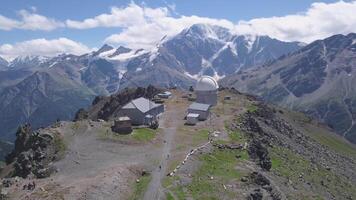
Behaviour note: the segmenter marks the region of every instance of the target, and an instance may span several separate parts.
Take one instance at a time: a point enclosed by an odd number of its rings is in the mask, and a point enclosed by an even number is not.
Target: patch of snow
[[[200,76],[201,75],[197,74],[193,75],[187,72],[184,72],[185,75],[193,79],[198,80]]]
[[[110,58],[105,58],[109,60],[120,61],[126,61],[133,58],[137,57],[145,53],[146,53],[148,52],[144,50],[137,52],[135,55],[136,50],[131,50],[130,52],[121,54],[118,55]]]
[[[136,69],[136,72],[142,71],[142,67],[141,69],[140,67]]]
[[[57,61],[53,62],[48,68],[52,68],[53,66],[57,64]]]
[[[81,71],[82,71],[88,68],[89,67],[83,67],[78,70]]]
[[[113,49],[106,51],[103,52],[98,55],[100,57],[105,58],[113,54],[113,52],[114,54],[116,50],[114,47]]]
[[[209,67],[213,67],[212,66],[211,62],[203,58],[202,59],[201,64],[202,62],[202,68],[204,69]]]
[[[264,49],[264,47],[263,47],[261,48],[260,48],[256,54],[257,55],[263,51]]]
[[[216,80],[219,80],[225,77],[225,75],[221,76],[219,76],[217,72],[214,70],[214,74],[213,78]]]
[[[152,50],[150,54],[149,61],[152,62],[159,54],[159,45],[156,46],[158,47],[156,47]]]
[[[227,44],[228,48],[229,46],[231,50],[234,55],[237,56],[238,54],[236,48],[236,44],[232,42],[228,42]]]
[[[252,50],[254,44],[257,38],[257,36],[255,35],[245,35],[244,38],[245,36],[246,46],[245,46],[248,50],[248,52],[249,54]]]
[[[354,39],[352,43],[352,45],[356,44],[356,39]]]

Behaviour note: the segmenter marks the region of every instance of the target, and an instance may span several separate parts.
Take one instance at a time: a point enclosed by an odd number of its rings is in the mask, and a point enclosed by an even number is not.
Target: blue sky
[[[27,54],[31,52],[31,47],[42,44],[48,48],[54,44],[60,45],[65,42],[64,48],[47,49],[53,54],[73,48],[73,53],[81,53],[99,47],[104,43],[109,43],[113,45],[125,45],[133,48],[150,47],[164,35],[173,35],[182,29],[194,23],[206,23],[224,26],[239,34],[265,34],[278,39],[308,42],[338,33],[355,32],[356,25],[351,21],[355,21],[356,5],[355,1],[337,1],[325,0],[321,1],[299,0],[272,0],[268,1],[246,0],[154,0],[136,1],[122,0],[118,1],[108,0],[93,0],[89,1],[69,0],[56,1],[52,0],[19,0],[15,1],[3,0],[0,9],[0,56],[10,58],[22,54]],[[44,48],[37,53],[47,52]],[[14,52],[20,48],[21,52]],[[36,48],[32,52],[37,52]]]

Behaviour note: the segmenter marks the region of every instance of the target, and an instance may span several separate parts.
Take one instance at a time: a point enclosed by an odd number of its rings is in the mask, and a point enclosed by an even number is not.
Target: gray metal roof
[[[211,105],[207,104],[198,103],[195,102],[193,103],[189,106],[189,109],[196,110],[204,111],[208,111],[210,107],[210,106]]]
[[[135,108],[139,110],[144,113],[148,112],[150,110],[159,106],[160,106],[160,104],[156,104],[153,102],[145,98],[141,97],[140,98],[133,100],[121,108],[124,109],[135,109]]]

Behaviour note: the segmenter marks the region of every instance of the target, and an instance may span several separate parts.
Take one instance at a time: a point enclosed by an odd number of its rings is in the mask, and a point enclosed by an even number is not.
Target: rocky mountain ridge
[[[293,53],[260,67],[244,70],[221,81],[223,85],[232,86],[244,92],[248,92],[262,97],[268,101],[279,104],[279,105],[304,112],[328,124],[333,128],[341,135],[353,142],[356,142],[355,115],[355,106],[356,92],[354,88],[356,73],[355,67],[356,59],[356,34],[352,33],[347,35],[337,35],[321,40],[316,41]]]
[[[201,122],[195,127],[183,126],[184,121],[182,117],[185,111],[177,112],[180,116],[176,116],[175,106],[188,106],[190,102],[177,94],[184,94],[177,90],[171,90],[175,96],[165,102],[167,107],[164,117],[169,117],[169,130],[176,130],[172,143],[173,147],[168,157],[159,150],[169,143],[165,137],[166,132],[158,132],[150,140],[133,143],[126,140],[131,136],[111,135],[110,126],[116,109],[130,98],[139,95],[153,96],[158,90],[151,87],[121,92],[109,97],[97,97],[88,110],[79,111],[75,122],[58,122],[49,127],[34,131],[27,125],[18,130],[15,150],[8,157],[8,166],[1,171],[1,176],[7,175],[2,185],[5,196],[10,199],[23,199],[30,198],[41,199],[58,197],[66,199],[75,198],[97,199],[103,197],[107,199],[116,199],[118,195],[114,191],[131,195],[121,195],[119,199],[130,199],[132,194],[140,197],[151,188],[140,184],[148,178],[147,184],[154,181],[154,173],[164,169],[162,178],[164,195],[190,197],[201,199],[208,197],[220,197],[224,199],[319,199],[353,199],[356,195],[354,188],[356,184],[356,147],[342,138],[337,136],[325,125],[303,114],[267,104],[253,96],[244,94],[232,89],[222,89],[219,93],[219,104],[210,111],[215,124]],[[153,158],[160,158],[178,163],[184,159],[187,152],[190,156],[184,160],[173,176],[164,168],[158,170],[159,163],[149,161]],[[226,108],[221,131],[212,131],[220,129],[219,120],[225,107]],[[105,110],[108,122],[97,116]],[[138,184],[142,190],[138,195],[135,188]],[[230,96],[234,101],[223,99],[226,95]],[[184,154],[175,154],[181,150]],[[117,184],[116,180],[125,180]],[[109,187],[114,183],[117,187]],[[197,144],[197,134],[200,140]],[[130,184],[123,184],[126,180]],[[207,130],[205,135],[200,134]],[[20,178],[14,176],[27,177]]]
[[[106,44],[96,51],[79,56],[68,54],[59,55],[51,58],[40,56],[20,56],[9,63],[0,70],[0,98],[3,102],[0,106],[0,112],[5,113],[0,120],[0,138],[12,141],[17,127],[21,123],[31,122],[34,128],[48,125],[49,121],[53,121],[58,118],[63,120],[72,118],[75,110],[88,106],[95,95],[109,95],[127,87],[144,87],[150,84],[165,88],[175,87],[187,89],[194,84],[197,76],[204,74],[210,74],[220,78],[238,70],[242,67],[247,67],[264,62],[300,48],[299,43],[288,43],[279,41],[263,36],[258,37],[246,36],[236,36],[226,29],[221,27],[201,24],[196,24],[184,30],[176,36],[165,38],[152,50],[134,50],[122,46],[115,48]]]

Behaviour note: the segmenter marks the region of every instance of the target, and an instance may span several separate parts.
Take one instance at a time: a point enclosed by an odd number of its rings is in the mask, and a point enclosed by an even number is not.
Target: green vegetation
[[[142,176],[139,180],[141,181],[134,183],[134,189],[132,194],[130,198],[128,199],[133,200],[143,199],[142,198],[143,196],[151,179],[151,176],[149,175],[144,175],[146,176]]]
[[[138,129],[134,129],[133,133],[132,134],[132,138],[138,141],[145,142],[150,141],[154,138],[156,134],[155,130],[154,130],[147,128],[140,128]]]
[[[6,164],[4,161],[0,161],[0,168],[2,168],[7,165]]]
[[[247,106],[247,111],[252,112],[252,113],[257,111],[258,108],[255,104],[251,104]]]
[[[227,183],[231,181],[236,181],[242,176],[235,168],[238,162],[236,155],[237,151],[219,150],[215,150],[210,154],[205,154],[200,157],[201,162],[201,166],[195,174],[191,183],[187,187],[190,193],[194,199],[220,199],[220,195],[223,189],[222,184]]]
[[[175,200],[175,199],[170,193],[166,193],[166,199],[169,200]]]
[[[229,184],[238,181],[244,174],[235,169],[240,161],[248,158],[246,151],[234,150],[224,150],[216,149],[210,154],[205,154],[199,155],[200,165],[199,169],[194,173],[193,177],[191,182],[186,185],[176,184],[179,180],[179,177],[166,177],[163,181],[163,186],[169,190],[173,194],[172,199],[177,198],[175,199],[183,200],[187,197],[191,197],[194,199],[221,199],[222,194],[228,198],[231,198],[235,196],[234,191],[225,190],[222,184]],[[238,155],[242,156],[238,159],[236,158],[237,154]]]
[[[194,133],[192,140],[193,144],[196,145],[203,142],[208,140],[209,132],[210,131],[206,129],[202,129],[202,130],[197,131],[199,132]]]
[[[352,145],[345,141],[342,140],[345,140],[341,138],[337,138],[337,136],[330,136],[330,134],[320,134],[320,132],[316,133],[318,134],[314,134],[313,138],[315,139],[322,144],[326,145],[327,146],[331,149],[342,154],[355,157],[356,159],[356,148],[352,146]]]
[[[63,158],[63,157],[65,154],[66,148],[67,150],[67,146],[64,140],[61,136],[60,133],[54,133],[53,136],[53,141],[55,149],[56,152],[58,156],[57,159]]]
[[[247,139],[244,134],[241,130],[230,130],[230,127],[228,121],[223,122],[225,123],[225,129],[227,132],[229,136],[230,142],[236,142],[242,144],[248,141],[247,140]],[[235,119],[235,121],[240,120],[240,117],[239,117]]]
[[[293,185],[300,193],[296,195],[301,195],[306,199],[316,198],[315,194],[316,195],[322,195],[319,191],[324,191],[327,187],[329,192],[336,196],[342,196],[346,194],[352,196],[356,196],[356,192],[354,189],[356,185],[353,185],[348,181],[339,176],[335,175],[333,172],[322,167],[314,165],[310,161],[305,159],[301,156],[285,148],[279,147],[269,149],[272,162],[272,171],[277,174],[290,180]],[[312,185],[313,191],[309,194],[304,192],[303,188],[306,182]]]
[[[344,139],[339,136],[338,136],[331,132],[323,125],[318,124],[317,122],[313,121],[308,117],[304,114],[290,111],[288,113],[294,121],[295,119],[299,125],[299,126],[303,127],[304,131],[302,132],[306,133],[312,138],[316,141],[326,146],[330,149],[334,151],[343,155],[350,156],[356,158],[356,146],[352,144],[351,144]]]
[[[71,124],[71,129],[76,130],[78,130],[80,127],[80,122],[78,121],[74,122]]]

